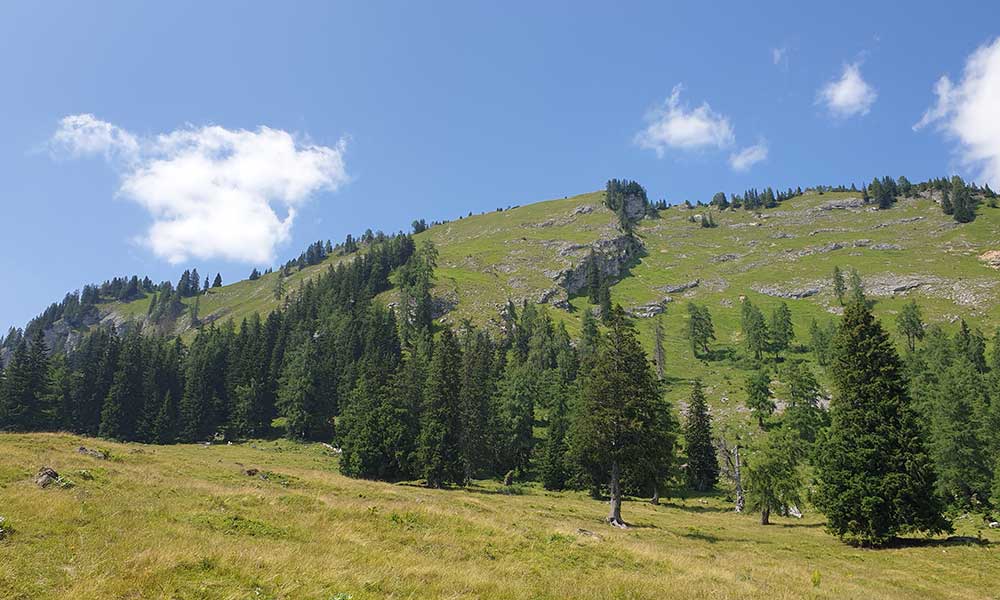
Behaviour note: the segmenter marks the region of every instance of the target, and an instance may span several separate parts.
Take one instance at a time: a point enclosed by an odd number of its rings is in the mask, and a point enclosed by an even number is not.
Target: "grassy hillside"
[[[823,532],[819,516],[808,512],[802,520],[777,518],[775,525],[761,527],[753,516],[733,514],[721,498],[669,499],[660,507],[627,501],[623,511],[635,527],[622,531],[602,524],[606,505],[575,492],[552,493],[528,486],[508,496],[487,481],[468,490],[437,490],[348,479],[338,475],[337,455],[324,445],[274,441],[215,446],[118,444],[59,434],[0,435],[0,514],[13,531],[0,541],[0,597],[13,599],[202,598],[374,599],[379,598],[868,598],[979,598],[1000,596],[995,574],[1000,567],[1000,535],[969,519],[958,520],[956,535],[984,535],[988,545],[940,538],[880,552],[847,547]],[[32,481],[40,466],[51,466],[74,485],[39,489]],[[109,451],[110,460],[100,460],[75,451],[80,444]],[[248,468],[267,474],[247,476]]]
[[[869,296],[876,300],[875,312],[894,333],[894,315],[912,297],[921,305],[926,320],[953,330],[961,317],[990,336],[1000,323],[1000,273],[978,257],[991,250],[1000,250],[1000,210],[982,206],[974,223],[958,225],[930,199],[900,199],[890,210],[880,211],[867,207],[844,208],[858,193],[810,193],[784,202],[779,208],[761,211],[671,208],[661,212],[661,218],[643,220],[636,229],[647,253],[612,290],[613,301],[629,309],[660,301],[667,309],[662,317],[667,333],[667,378],[674,383],[668,394],[680,402],[687,394],[686,382],[697,376],[705,380],[709,397],[723,420],[740,412],[745,374],[738,308],[743,295],[761,307],[767,316],[780,301],[787,302],[793,313],[798,343],[806,343],[810,320],[826,321],[841,311],[829,284],[833,267],[856,268],[863,276]],[[454,325],[467,318],[484,325],[493,322],[506,299],[553,302],[566,297],[554,280],[561,270],[580,265],[596,242],[620,236],[615,215],[603,206],[603,191],[462,218],[433,227],[414,237],[433,241],[439,252],[435,296],[447,311],[440,321]],[[254,281],[243,281],[212,290],[200,300],[201,319],[238,320],[255,312],[265,313],[280,305],[273,292],[275,273]],[[683,335],[687,300],[705,304],[713,315],[717,336],[714,361],[695,360]],[[553,307],[551,314],[577,333],[586,298],[571,298],[572,312]],[[149,299],[108,307],[112,319],[123,320],[145,315]],[[293,274],[286,282],[290,292],[331,264],[351,257],[330,257],[326,262]],[[651,348],[653,319],[636,319],[643,341]],[[718,227],[704,228],[689,219],[710,212]],[[698,286],[672,293],[667,290],[696,281]],[[779,400],[784,391],[779,377],[774,388]],[[811,354],[800,352],[793,356],[811,362]],[[396,298],[392,290],[382,297],[387,304]],[[813,294],[797,300],[778,296]]]

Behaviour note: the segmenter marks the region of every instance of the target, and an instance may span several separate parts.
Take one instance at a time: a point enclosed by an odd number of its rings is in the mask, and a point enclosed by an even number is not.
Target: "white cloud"
[[[139,137],[91,115],[74,115],[63,118],[50,143],[54,153],[68,152],[70,156],[103,155],[106,159],[120,158],[116,165],[123,171],[119,192],[148,210],[154,221],[141,240],[157,255],[175,264],[193,258],[217,258],[261,264],[273,262],[276,247],[287,240],[298,209],[317,192],[335,190],[348,181],[343,156],[346,148],[343,139],[333,148],[305,143],[285,131],[262,127],[255,131],[231,130],[216,126],[183,129],[152,137]]]
[[[860,70],[860,63],[846,64],[842,74],[838,79],[831,81],[821,88],[817,97],[817,103],[823,103],[833,116],[840,118],[865,115],[869,112],[872,105],[878,97],[875,89],[863,79]]]
[[[787,66],[787,47],[782,47],[780,48],[772,48],[771,51],[772,57],[772,61],[774,65],[778,65]]]
[[[139,145],[135,137],[126,131],[111,124],[97,119],[91,114],[68,115],[60,120],[60,124],[51,141],[51,147],[56,153],[76,157],[94,154],[102,154],[110,160],[116,156],[131,160],[137,155]]]
[[[762,140],[756,144],[744,148],[731,154],[729,158],[730,166],[737,171],[747,171],[756,163],[766,160],[768,156],[768,145],[766,140]]]
[[[647,117],[648,123],[647,127],[635,136],[635,143],[641,147],[654,150],[661,157],[667,148],[687,150],[709,147],[724,148],[733,144],[735,137],[728,118],[713,111],[707,103],[703,103],[698,107],[690,110],[680,102],[681,85],[676,85],[662,107],[653,110]]]
[[[920,121],[913,126],[915,131],[933,123],[937,123],[940,129],[959,143],[958,150],[963,162],[970,168],[976,171],[976,177],[988,183],[993,187],[1000,187],[1000,37],[989,44],[983,45],[969,56],[965,65],[961,81],[956,85],[946,76],[942,76],[935,85],[936,104],[925,112]]]

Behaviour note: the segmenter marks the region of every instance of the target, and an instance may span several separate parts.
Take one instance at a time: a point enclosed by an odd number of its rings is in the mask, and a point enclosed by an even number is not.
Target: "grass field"
[[[624,516],[634,527],[621,531],[601,523],[607,506],[578,492],[552,493],[529,486],[507,495],[490,481],[465,490],[429,490],[414,484],[388,484],[347,479],[338,474],[336,454],[323,445],[268,440],[238,445],[162,447],[115,443],[60,434],[0,435],[0,514],[11,531],[0,543],[0,599],[276,598],[329,600],[389,598],[765,598],[772,600],[790,598],[992,598],[1000,596],[1000,535],[971,518],[957,520],[956,535],[985,537],[983,544],[937,538],[879,551],[850,548],[824,532],[822,517],[807,510],[803,520],[777,518],[772,526],[760,527],[753,515],[735,515],[721,497],[669,499],[658,508],[638,500],[625,502]],[[52,466],[73,486],[39,489],[32,481],[40,466]],[[107,450],[111,459],[101,460],[76,452],[78,445]],[[267,479],[244,474],[251,467],[267,474]]]

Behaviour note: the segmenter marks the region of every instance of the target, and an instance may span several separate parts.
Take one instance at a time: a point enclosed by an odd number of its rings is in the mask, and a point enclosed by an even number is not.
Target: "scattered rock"
[[[668,285],[655,288],[668,294],[678,294],[691,289],[698,287],[700,283],[700,278],[686,283],[674,285]]]
[[[864,200],[861,198],[846,198],[844,199],[827,201],[819,206],[819,210],[824,211],[836,210],[857,209],[864,207]]]
[[[852,245],[854,247],[866,247],[870,246],[872,241],[869,239],[860,239],[854,241]]]
[[[1000,528],[1000,522],[993,521],[988,524],[989,528],[993,529],[997,529]]]
[[[817,287],[812,287],[790,290],[783,290],[774,286],[754,286],[753,289],[759,293],[769,296],[790,299],[802,299],[817,295],[821,290]]]
[[[109,457],[107,452],[101,450],[89,449],[83,446],[79,446],[77,450],[78,453],[92,457],[101,460],[107,460]]]
[[[663,313],[666,307],[665,305],[672,302],[672,298],[666,297],[657,302],[654,302],[639,306],[630,308],[626,311],[630,316],[638,318],[650,318]]]
[[[898,219],[877,224],[872,229],[878,229],[893,225],[910,223],[920,221],[925,219],[927,217],[919,216],[914,217],[910,217]]]
[[[577,533],[584,536],[591,537],[595,538],[599,540],[602,539],[600,535],[592,531],[580,528],[578,528]]]
[[[0,540],[3,540],[8,534],[10,530],[9,526],[6,525],[6,518],[0,515]]]
[[[741,257],[737,254],[730,253],[712,257],[709,262],[716,263],[728,262],[731,261],[736,260]]]
[[[881,243],[870,246],[872,250],[903,250],[902,246],[897,244],[885,243]]]
[[[45,488],[54,483],[58,483],[60,476],[55,470],[49,467],[42,467],[36,476],[35,481],[36,485],[41,488]]]
[[[592,205],[579,205],[571,214],[571,216],[574,216],[582,214],[589,214],[593,212],[594,208]]]
[[[844,244],[837,242],[832,242],[821,246],[808,247],[795,252],[794,251],[794,256],[799,257],[804,257],[816,254],[826,253],[838,250],[844,248]]]
[[[978,258],[991,268],[1000,270],[1000,250],[990,250],[980,255]]]

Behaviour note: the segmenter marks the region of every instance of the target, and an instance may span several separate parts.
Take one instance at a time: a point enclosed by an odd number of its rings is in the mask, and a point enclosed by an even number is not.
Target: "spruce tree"
[[[617,307],[612,316],[609,331],[600,346],[592,368],[584,377],[578,409],[570,430],[569,443],[570,453],[577,465],[599,482],[606,481],[609,487],[610,499],[608,523],[624,528],[621,511],[623,477],[627,471],[645,471],[652,461],[664,460],[663,453],[672,452],[675,432],[665,428],[670,421],[668,405],[661,400],[659,386],[650,364],[621,308]],[[649,479],[637,475],[636,480]]]
[[[693,384],[688,405],[688,412],[684,430],[685,449],[687,460],[686,480],[688,487],[698,492],[706,492],[715,487],[719,477],[719,466],[712,440],[712,423],[700,379],[696,379]]]
[[[764,429],[766,419],[773,414],[776,408],[775,402],[771,397],[771,379],[765,370],[757,370],[747,377],[745,385],[746,397],[746,406],[757,421],[760,428]]]
[[[744,339],[748,350],[752,353],[755,359],[759,361],[763,358],[763,353],[768,349],[770,335],[768,329],[767,324],[761,311],[748,299],[745,299],[741,308],[741,322]]]
[[[539,395],[539,382],[538,371],[530,365],[509,361],[502,378],[498,383],[498,408],[502,425],[501,464],[501,472],[514,471],[519,477],[529,470],[534,441],[533,432],[535,406]]]
[[[958,508],[973,508],[982,503],[990,494],[992,462],[988,453],[987,440],[997,434],[982,425],[987,418],[990,403],[982,377],[968,357],[959,356],[942,375],[932,402],[930,425],[930,452],[937,475],[937,492]]]
[[[835,266],[834,269],[832,279],[834,293],[839,304],[844,305],[844,296],[846,292],[846,286],[842,271],[840,270],[839,266]]]
[[[832,366],[834,393],[831,409],[831,425],[821,441],[817,461],[818,488],[813,502],[828,518],[828,530],[849,543],[870,546],[882,546],[892,541],[897,534],[915,531],[934,533],[951,529],[942,515],[942,506],[934,491],[936,477],[925,443],[925,433],[911,404],[899,359],[887,335],[864,302],[855,299],[847,306],[835,343],[835,356]]]
[[[422,475],[429,487],[441,487],[449,483],[462,483],[465,472],[461,454],[460,433],[461,350],[452,330],[444,329],[434,347],[424,392],[418,452]]]
[[[565,488],[570,476],[570,471],[566,456],[567,452],[566,436],[569,425],[569,414],[567,394],[563,384],[557,388],[553,407],[548,420],[548,429],[539,467],[543,487],[548,490],[561,490]]]
[[[783,425],[796,432],[803,441],[811,443],[815,440],[819,432],[826,424],[826,415],[820,407],[818,402],[820,393],[819,385],[808,366],[802,363],[792,361],[785,367],[784,378],[788,388],[789,395],[787,404],[782,417]]]
[[[771,349],[776,358],[782,352],[788,349],[791,343],[794,339],[794,330],[792,320],[791,312],[787,305],[783,301],[773,310],[768,332],[770,337],[769,341]]]

